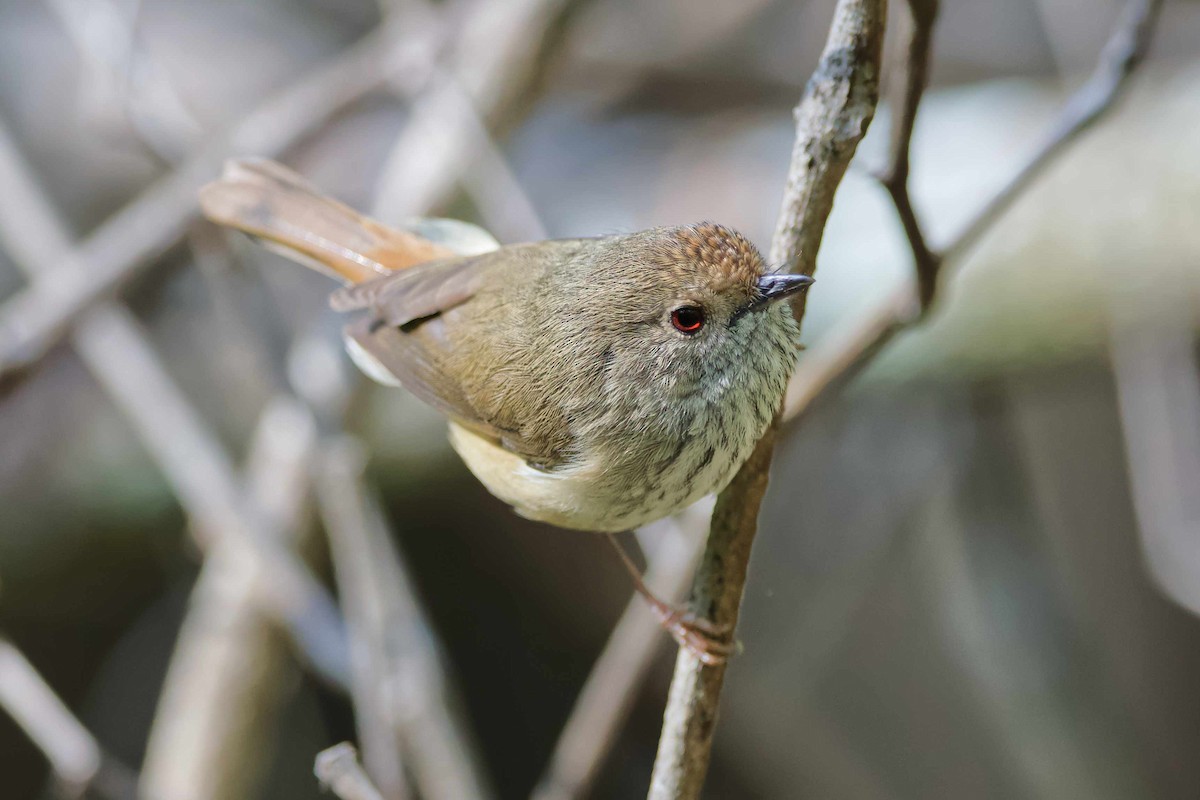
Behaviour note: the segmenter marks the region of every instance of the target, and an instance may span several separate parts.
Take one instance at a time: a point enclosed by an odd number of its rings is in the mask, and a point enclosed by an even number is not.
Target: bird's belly
[[[522,458],[451,422],[450,441],[468,467],[492,494],[511,505],[522,516],[565,528],[603,532],[625,531],[662,518],[725,486],[753,444],[753,437],[731,448],[697,442],[672,449],[659,468],[651,464],[637,470],[602,459],[556,471],[542,471],[529,466]]]

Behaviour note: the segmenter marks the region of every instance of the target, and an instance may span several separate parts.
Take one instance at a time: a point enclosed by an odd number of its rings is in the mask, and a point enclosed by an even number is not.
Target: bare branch
[[[340,597],[346,618],[352,674],[351,692],[359,744],[364,750],[363,761],[370,776],[382,795],[396,799],[410,796],[401,756],[400,730],[392,724],[391,704],[395,679],[387,640],[393,632],[388,617],[394,609],[387,608],[377,562],[380,542],[376,541],[364,508],[365,499],[357,482],[364,466],[365,454],[348,439],[325,443],[316,477],[318,502],[329,540]]]
[[[772,263],[811,275],[836,188],[875,112],[886,11],[886,0],[839,0],[823,55],[796,111],[797,133],[780,218],[771,250]],[[692,586],[691,610],[719,624],[736,625],[761,500],[764,494],[777,429],[771,427],[717,502],[706,548]],[[677,659],[649,794],[651,800],[672,800],[698,797],[707,769],[726,664],[706,665],[682,648]],[[798,320],[803,316],[804,303],[795,306]]]
[[[440,655],[441,650],[379,508],[361,480],[365,458],[361,445],[347,436],[327,443],[318,474],[317,496],[330,540],[337,581],[350,629],[356,714],[368,771],[389,798],[397,793],[400,766],[397,759],[401,749],[422,796],[431,800],[470,800],[492,796],[467,727],[456,711],[460,705]]]
[[[356,749],[348,742],[344,742],[319,752],[315,760],[314,773],[320,782],[342,800],[383,800],[383,796],[367,776],[358,761]]]

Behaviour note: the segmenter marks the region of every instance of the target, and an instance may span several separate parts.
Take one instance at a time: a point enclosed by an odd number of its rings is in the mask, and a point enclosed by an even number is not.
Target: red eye
[[[704,326],[705,316],[702,308],[691,306],[684,306],[671,311],[671,322],[678,331],[690,335],[697,333]]]

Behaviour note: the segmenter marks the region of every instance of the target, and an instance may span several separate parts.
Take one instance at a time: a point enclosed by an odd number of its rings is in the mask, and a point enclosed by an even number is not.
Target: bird
[[[211,221],[245,232],[271,247],[344,283],[329,299],[334,310],[355,314],[342,331],[347,352],[363,372],[380,383],[404,388],[449,418],[449,442],[486,489],[525,517],[562,528],[602,533],[613,544],[666,629],[697,654],[722,659],[729,651],[724,632],[663,602],[651,593],[614,535],[666,517],[725,487],[773,420],[798,356],[798,328],[787,300],[810,286],[812,277],[771,270],[753,243],[732,228],[709,222],[601,236],[513,244],[462,255],[409,231],[380,223],[321,193],[298,174],[271,160],[236,159],[198,193],[202,210]]]

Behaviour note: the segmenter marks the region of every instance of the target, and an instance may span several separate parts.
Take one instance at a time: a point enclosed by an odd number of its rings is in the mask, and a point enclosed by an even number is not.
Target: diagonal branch
[[[92,735],[64,704],[24,655],[5,637],[0,634],[0,707],[8,712],[48,759],[52,772],[69,796],[82,797],[90,791],[111,800],[125,800],[134,796],[134,775],[104,752]]]
[[[797,133],[779,221],[771,250],[771,261],[789,270],[811,274],[837,186],[873,117],[878,96],[881,50],[886,17],[886,0],[839,0],[822,58],[795,113]],[[691,610],[719,624],[736,625],[761,501],[764,494],[777,429],[771,427],[717,502],[706,547],[692,587]],[[706,775],[726,664],[706,665],[685,649],[679,650],[649,794],[652,800],[698,797]],[[803,301],[794,306],[799,320],[804,312]]]

